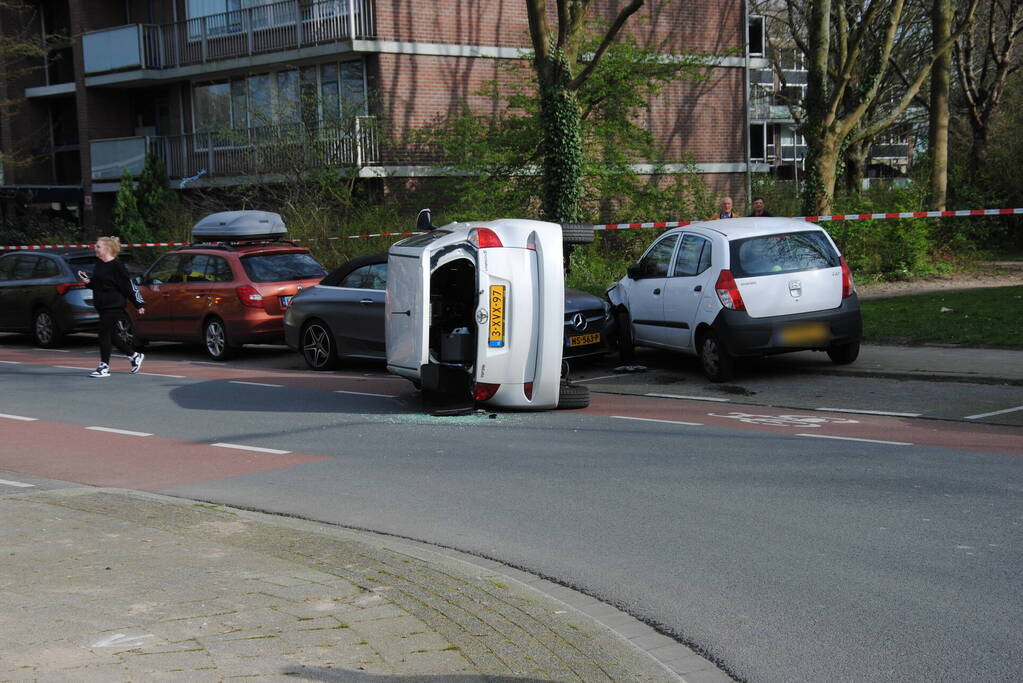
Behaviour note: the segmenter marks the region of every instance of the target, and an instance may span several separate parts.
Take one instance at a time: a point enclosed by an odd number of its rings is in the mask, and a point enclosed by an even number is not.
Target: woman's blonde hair
[[[121,249],[121,244],[119,238],[115,236],[104,236],[97,239],[97,243],[105,243],[107,246],[111,254],[116,257],[119,253]]]

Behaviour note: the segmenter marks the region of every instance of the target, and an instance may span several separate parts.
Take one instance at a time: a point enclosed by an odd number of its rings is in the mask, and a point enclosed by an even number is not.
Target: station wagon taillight
[[[486,228],[474,228],[469,235],[469,241],[478,248],[489,248],[502,247],[503,245],[497,235],[493,230]]]
[[[243,305],[251,307],[260,308],[264,305],[262,303],[263,297],[252,285],[243,285],[236,288],[236,292]]]
[[[744,311],[746,310],[744,302],[731,273],[729,269],[723,269],[720,273],[715,286],[716,292],[721,302],[724,307],[731,310]]]
[[[85,284],[81,282],[70,282],[66,283],[61,283],[56,285],[56,288],[58,295],[63,295],[72,289],[84,288]]]
[[[842,271],[842,297],[845,298],[850,296],[855,292],[851,271],[843,255],[840,259],[840,263]]]
[[[480,401],[480,402],[488,400],[494,396],[500,387],[500,384],[485,383],[477,382],[475,384],[473,393],[475,401]]]

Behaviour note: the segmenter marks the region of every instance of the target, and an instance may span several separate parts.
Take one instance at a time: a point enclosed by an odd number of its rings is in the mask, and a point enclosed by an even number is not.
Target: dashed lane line
[[[687,426],[704,426],[704,423],[670,420],[637,417],[613,415],[610,418],[617,419],[640,421],[673,424]]]
[[[229,380],[229,383],[236,384],[254,386],[258,386],[276,388],[282,388],[284,385],[265,383],[253,382],[234,380]]]
[[[624,377],[628,375],[622,374],[615,374],[617,375],[603,376],[593,377],[581,379],[574,379],[572,383],[581,383],[599,380],[606,379]]]
[[[349,395],[353,395],[375,397],[390,398],[395,399],[400,397],[396,395],[383,394],[364,392],[346,391],[342,390],[336,390],[334,393]]]
[[[817,411],[862,414],[901,417],[918,417],[922,415],[921,413],[911,412],[901,412],[857,409],[845,408],[816,408]]]
[[[105,432],[125,435],[145,437],[153,435],[150,433],[141,432],[100,426],[90,426],[85,428],[89,430]]]
[[[223,448],[249,451],[281,455],[289,454],[291,451],[267,448],[244,445],[218,442],[210,444],[211,446]]]
[[[38,418],[22,416],[7,414],[0,414],[0,418],[22,421],[38,421]]]
[[[35,347],[31,349],[32,351],[43,352],[71,353],[71,350],[61,349],[51,349]]]
[[[21,362],[17,361],[4,360],[0,360],[0,363],[7,364],[21,364]]]
[[[678,399],[703,401],[718,402],[730,402],[730,399],[717,397],[694,396],[659,393],[645,393],[644,396],[653,397]]]
[[[0,479],[0,485],[4,485],[14,487],[22,488],[26,488],[35,487],[35,485],[19,482],[7,480]]]
[[[914,444],[907,442],[902,442],[851,437],[833,436],[829,435],[817,434],[799,433],[795,436],[838,440],[842,440],[890,445],[907,446],[911,446]]]
[[[183,379],[187,379],[187,376],[159,373],[143,372],[138,374],[150,376],[164,377],[171,378]]]
[[[94,370],[95,368],[88,367],[74,366],[59,365],[55,365],[51,367],[66,369],[80,370],[87,371]]]
[[[980,414],[973,415],[964,417],[963,419],[972,420],[1015,412],[1023,410],[1023,406],[1016,406],[1018,407],[1009,408],[1001,410]]]

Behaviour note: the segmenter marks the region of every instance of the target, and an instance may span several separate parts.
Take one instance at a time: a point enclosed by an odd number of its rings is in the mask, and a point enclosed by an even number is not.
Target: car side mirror
[[[642,272],[641,265],[638,263],[629,266],[627,270],[627,275],[630,279],[639,280],[642,276]]]

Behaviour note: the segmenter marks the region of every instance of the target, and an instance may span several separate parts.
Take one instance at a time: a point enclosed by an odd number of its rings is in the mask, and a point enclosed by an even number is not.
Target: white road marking
[[[173,378],[178,378],[183,379],[187,377],[185,376],[159,373],[141,372],[139,374],[151,376],[155,376]]]
[[[19,482],[7,480],[0,479],[0,485],[5,485],[15,487],[24,488],[35,487],[35,485]]]
[[[93,367],[68,366],[63,365],[56,365],[52,367],[64,369],[84,370],[88,371],[89,370],[95,370],[95,368]]]
[[[907,442],[902,442],[849,437],[833,436],[818,434],[799,433],[795,435],[798,436],[838,440],[842,440],[890,445],[909,446],[914,444]]]
[[[282,455],[285,454],[289,454],[291,451],[266,448],[228,443],[213,443],[209,445],[216,447],[234,449]]]
[[[227,364],[222,362],[210,361],[186,361],[193,364],[199,364],[212,365],[222,367],[227,367]]]
[[[906,412],[880,411],[876,410],[867,410],[843,408],[817,408],[814,410],[829,412],[838,412],[862,414],[880,415],[885,416],[914,417],[919,417],[922,413]]]
[[[396,395],[392,395],[375,393],[336,390],[335,393],[351,395],[368,396],[372,397],[395,398],[400,398]]]
[[[590,381],[594,381],[604,379],[625,377],[627,375],[621,374],[617,374],[615,375],[594,377],[582,379],[577,379],[571,380],[575,383],[581,383]]]
[[[680,395],[660,393],[646,393],[645,396],[652,397],[657,397],[678,399],[693,400],[717,402],[728,402],[731,400],[726,398],[710,397],[698,396]]]
[[[99,426],[91,426],[85,428],[88,430],[100,431],[118,434],[144,437],[153,435],[151,433],[147,433]]]
[[[143,640],[156,637],[152,634],[133,636],[129,636],[122,633],[117,633],[94,642],[90,647],[94,648],[117,647],[124,647],[133,649],[143,645]]]
[[[0,360],[0,363],[9,364],[21,364],[21,362],[15,361],[4,360]]]
[[[229,383],[245,385],[256,386],[268,387],[275,388],[282,388],[283,385],[265,383],[251,382],[245,381],[229,380]]]
[[[25,421],[37,421],[39,418],[21,416],[9,414],[0,414],[0,418],[10,419],[14,420]]]
[[[668,420],[636,417],[611,415],[610,418],[618,419],[653,422],[689,426],[703,426],[703,423],[699,423],[682,421]]]
[[[967,416],[963,419],[976,419],[1015,412],[1023,410],[1023,406],[1016,407],[980,414]]]
[[[37,347],[32,349],[33,351],[46,352],[70,353],[70,350],[60,349],[53,349],[39,348]]]

